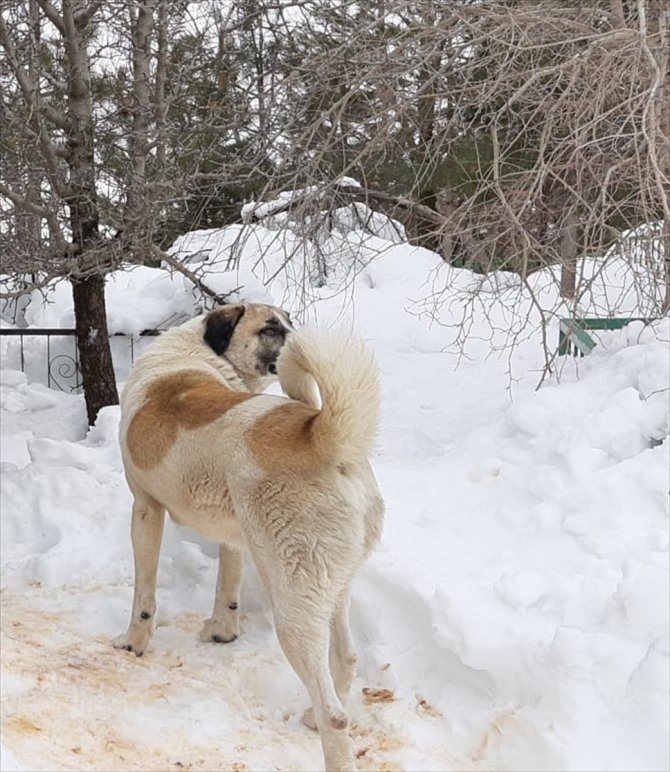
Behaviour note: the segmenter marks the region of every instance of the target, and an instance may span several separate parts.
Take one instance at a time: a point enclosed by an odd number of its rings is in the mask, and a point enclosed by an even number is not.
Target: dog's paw
[[[314,731],[318,731],[318,729],[315,718],[313,708],[309,706],[304,712],[302,718],[302,723],[309,729]]]
[[[113,639],[112,644],[115,648],[133,652],[139,657],[144,654],[148,646],[150,639],[150,634],[142,633],[136,633],[129,631]]]
[[[221,621],[212,619],[208,619],[204,624],[200,633],[200,639],[205,642],[224,643],[229,643],[235,640],[239,634],[239,626],[236,621]]]
[[[345,729],[349,723],[346,714],[339,712],[334,712],[329,719],[331,726],[336,729]],[[304,712],[302,718],[302,723],[311,730],[318,731],[318,727],[315,718],[313,708],[309,707]]]

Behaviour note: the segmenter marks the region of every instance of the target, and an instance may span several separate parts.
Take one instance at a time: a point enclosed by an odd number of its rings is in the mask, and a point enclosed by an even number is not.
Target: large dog
[[[384,505],[368,460],[377,428],[379,405],[378,373],[371,356],[359,341],[331,333],[295,331],[284,310],[260,304],[226,305],[163,334],[137,361],[122,396],[120,442],[127,481],[134,496],[131,531],[135,565],[135,589],[129,630],[114,641],[115,646],[143,655],[155,628],[157,566],[165,512],[221,546],[213,615],[204,625],[201,638],[217,642],[232,642],[239,633],[239,598],[243,549],[248,547],[271,601],[277,637],[289,661],[307,688],[312,706],[303,719],[320,731],[326,770],[355,770],[344,705],[353,678],[356,659],[348,622],[349,587],[355,573],[380,536]],[[287,398],[259,393],[277,376]]]

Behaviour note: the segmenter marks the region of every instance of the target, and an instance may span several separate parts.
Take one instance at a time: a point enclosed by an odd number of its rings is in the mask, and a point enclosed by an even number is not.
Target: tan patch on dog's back
[[[196,370],[185,370],[161,377],[147,388],[147,400],[134,416],[128,430],[126,442],[133,463],[138,467],[145,470],[153,468],[161,462],[176,440],[179,429],[192,429],[208,425],[232,408],[256,395],[248,392],[235,392],[214,378]]]
[[[247,432],[248,445],[262,469],[267,472],[275,472],[281,469],[297,471],[307,471],[321,465],[321,460],[315,452],[311,437],[314,421],[320,411],[306,405],[295,402],[288,402],[269,411],[259,418]]]

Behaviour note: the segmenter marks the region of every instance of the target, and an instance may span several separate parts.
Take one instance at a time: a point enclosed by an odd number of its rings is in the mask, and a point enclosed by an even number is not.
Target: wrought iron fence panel
[[[17,357],[19,369],[29,376],[29,380],[41,382],[50,388],[78,394],[82,389],[81,371],[76,343],[76,330],[69,328],[0,328],[0,340],[5,337],[9,341],[17,340],[18,350],[12,347],[10,343],[2,347],[2,355],[11,361]],[[163,329],[145,330],[138,335],[119,333],[110,334],[110,344],[115,372],[118,381],[125,379],[135,359],[151,338],[160,334]],[[63,339],[67,340],[66,346],[59,345]]]

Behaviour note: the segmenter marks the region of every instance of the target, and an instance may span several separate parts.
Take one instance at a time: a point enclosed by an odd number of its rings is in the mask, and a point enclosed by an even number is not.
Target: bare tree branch
[[[49,0],[37,0],[40,7],[48,18],[57,29],[61,35],[65,36],[65,28],[63,18],[59,15],[57,10]]]
[[[242,287],[238,287],[223,295],[215,292],[193,273],[180,262],[173,257],[156,246],[151,246],[151,253],[153,257],[166,263],[172,268],[186,277],[190,281],[205,295],[211,298],[217,303],[221,304],[225,303],[227,298],[237,293]]]

